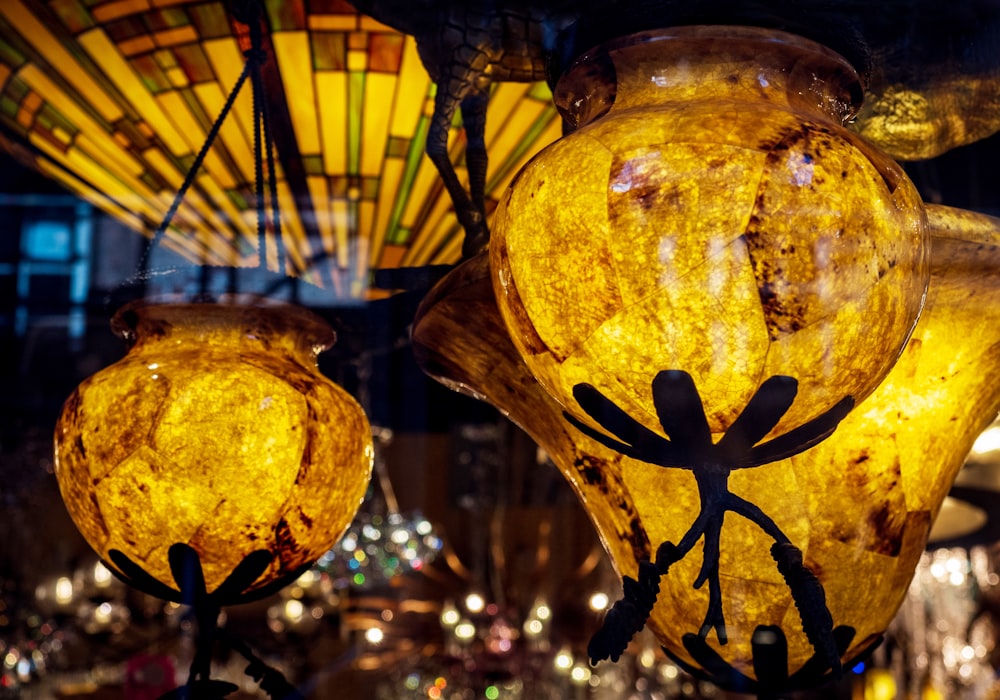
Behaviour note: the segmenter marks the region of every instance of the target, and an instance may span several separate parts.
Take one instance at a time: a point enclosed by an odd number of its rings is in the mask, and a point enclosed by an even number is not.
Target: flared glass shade
[[[126,305],[114,318],[113,328],[131,344],[125,358],[84,381],[66,402],[55,431],[56,473],[62,496],[77,527],[102,558],[121,573],[119,554],[171,589],[182,585],[172,574],[169,551],[175,543],[190,546],[200,558],[208,593],[212,593],[249,554],[262,549],[272,556],[266,570],[245,592],[260,589],[295,574],[327,551],[347,528],[364,496],[371,473],[373,452],[370,426],[358,403],[319,372],[315,356],[333,343],[333,332],[322,320],[299,308],[217,304]]]
[[[847,661],[869,646],[887,626],[904,597],[934,517],[977,434],[995,417],[1000,399],[1000,221],[931,205],[931,277],[926,307],[902,355],[881,385],[846,417],[830,438],[798,456],[731,475],[730,490],[759,506],[802,550],[805,562],[822,584],[834,625],[851,637],[841,656]],[[527,431],[547,451],[585,505],[615,565],[622,574],[637,577],[638,561],[651,559],[661,541],[678,541],[699,513],[696,480],[689,471],[663,468],[626,457],[589,438],[566,422],[562,408],[534,378],[510,339],[496,306],[486,260],[478,257],[458,268],[433,291],[419,311],[414,330],[415,351],[422,368],[443,383],[493,403]],[[751,638],[758,626],[778,625],[788,640],[787,673],[799,673],[815,653],[803,630],[799,612],[769,553],[771,538],[744,518],[728,516],[721,530],[719,569],[728,644],[720,644],[714,633],[696,642],[710,594],[692,587],[702,562],[700,547],[664,574],[649,626],[671,655],[721,684],[747,688],[733,672],[756,678]],[[820,673],[796,678],[798,684],[818,683]]]
[[[462,236],[448,196],[424,149],[435,92],[418,56],[415,40],[356,12],[347,2],[308,3],[303,0],[264,1],[268,58],[263,71],[276,147],[278,192],[288,272],[330,289],[339,298],[362,298],[369,293],[369,269],[451,263],[459,260]],[[0,143],[37,169],[147,236],[156,230],[242,71],[249,42],[246,27],[233,21],[223,0],[183,0],[161,3],[102,0],[87,3],[40,0],[11,0],[0,3]],[[244,267],[258,265],[254,187],[252,95],[249,82],[242,89],[163,243],[196,263]],[[538,83],[505,83],[492,91],[484,134],[491,153],[486,188],[489,209],[528,156],[560,135],[559,121],[546,86]],[[466,179],[464,134],[457,123],[451,133],[450,152],[460,178]],[[275,270],[277,248],[269,239],[268,264]]]
[[[921,199],[899,166],[841,126],[860,95],[857,75],[843,59],[814,43],[783,33],[753,28],[687,27],[635,35],[596,49],[573,64],[555,87],[556,102],[575,131],[543,150],[522,170],[502,198],[494,222],[491,256],[497,300],[516,347],[539,382],[579,421],[591,421],[573,391],[587,383],[648,429],[662,434],[649,385],[659,370],[679,370],[689,374],[701,397],[712,435],[724,434],[765,381],[774,376],[793,377],[799,385],[795,401],[770,434],[781,435],[824,413],[846,397],[861,402],[891,369],[919,314],[927,282],[926,223]]]

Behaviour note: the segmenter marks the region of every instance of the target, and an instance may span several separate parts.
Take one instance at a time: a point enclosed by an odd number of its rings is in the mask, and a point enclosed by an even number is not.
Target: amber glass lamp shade
[[[137,304],[124,307],[115,315],[112,326],[131,345],[126,357],[83,382],[66,402],[55,431],[56,475],[68,512],[87,541],[109,565],[129,579],[137,567],[168,589],[182,587],[171,569],[171,547],[181,545],[198,554],[209,595],[253,552],[265,551],[271,556],[265,570],[241,592],[240,600],[275,587],[301,571],[334,544],[351,521],[364,496],[372,468],[373,452],[370,427],[358,403],[319,372],[316,355],[333,344],[334,332],[319,318],[297,307],[232,304]]]
[[[921,310],[927,281],[927,232],[922,201],[900,167],[842,126],[860,99],[859,77],[844,59],[817,44],[789,34],[747,27],[684,27],[634,35],[599,47],[576,61],[555,85],[556,104],[575,131],[543,150],[518,175],[497,209],[490,255],[498,303],[515,345],[539,383],[578,420],[590,421],[574,396],[574,387],[588,383],[644,426],[662,434],[650,392],[651,380],[662,369],[689,373],[701,396],[712,435],[724,433],[766,379],[780,374],[798,381],[797,398],[770,434],[780,435],[824,413],[846,397],[859,403],[891,369]]]
[[[1000,409],[1000,221],[947,208],[927,206],[933,236],[927,305],[902,355],[881,385],[843,420],[832,437],[798,456],[732,474],[730,490],[757,504],[802,551],[804,560],[823,586],[843,662],[848,662],[870,647],[889,624],[904,597],[933,519],[976,437]],[[651,559],[662,541],[677,542],[699,514],[699,493],[691,471],[658,467],[614,452],[573,427],[564,416],[563,408],[536,380],[512,341],[496,306],[486,260],[478,257],[458,268],[432,291],[417,314],[413,336],[417,359],[426,372],[448,386],[493,403],[523,428],[546,450],[586,507],[618,572],[636,578],[640,561]],[[748,520],[729,515],[721,529],[719,567],[727,644],[721,644],[715,634],[699,636],[710,593],[693,587],[703,560],[699,546],[661,578],[659,595],[648,624],[669,653],[688,668],[724,686],[753,691],[766,661],[770,685],[817,685],[829,673],[804,633],[799,611],[768,550],[773,540]],[[779,628],[787,641],[787,659],[754,657],[753,636],[761,628]]]

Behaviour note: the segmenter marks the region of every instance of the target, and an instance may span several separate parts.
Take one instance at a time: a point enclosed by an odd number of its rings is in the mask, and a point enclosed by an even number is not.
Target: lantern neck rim
[[[831,49],[804,37],[774,29],[747,26],[695,25],[641,31],[607,41],[582,54],[570,64],[553,87],[554,100],[570,131],[592,122],[611,111],[669,101],[706,100],[767,100],[779,108],[789,108],[842,124],[855,115],[863,99],[862,79],[849,61]]]
[[[181,328],[191,336],[230,334],[235,338],[277,342],[294,348],[313,364],[319,353],[332,347],[336,340],[336,334],[326,321],[302,307],[250,295],[231,295],[205,303],[165,299],[140,299],[122,306],[114,315],[111,321],[112,332],[124,339],[130,348],[140,342],[154,341],[166,336],[173,328]]]

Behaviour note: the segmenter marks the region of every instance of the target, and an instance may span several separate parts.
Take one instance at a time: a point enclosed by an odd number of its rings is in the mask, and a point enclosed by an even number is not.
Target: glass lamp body
[[[927,231],[922,201],[900,167],[842,127],[860,93],[856,74],[841,57],[800,37],[748,27],[684,27],[630,36],[594,50],[573,64],[556,86],[555,98],[573,132],[543,151],[521,171],[502,199],[494,221],[491,259],[498,302],[514,343],[537,380],[578,420],[590,421],[574,399],[573,387],[587,382],[648,428],[663,434],[650,397],[650,381],[659,370],[682,370],[691,375],[701,395],[713,435],[723,434],[765,379],[782,374],[798,380],[797,399],[771,433],[782,434],[817,416],[848,395],[858,402],[870,393],[891,368],[918,318],[927,284]]]
[[[55,432],[56,474],[64,502],[80,532],[106,562],[116,549],[161,583],[176,588],[168,557],[169,548],[179,542],[198,552],[209,594],[253,551],[268,550],[274,557],[265,572],[247,589],[247,593],[290,576],[319,557],[342,535],[362,501],[371,474],[373,454],[370,426],[358,403],[319,372],[315,356],[333,343],[333,332],[321,319],[296,307],[225,304],[131,304],[116,313],[112,326],[131,346],[125,358],[84,381],[66,402]]]
[[[903,353],[882,384],[844,419],[832,437],[798,456],[732,474],[730,490],[760,506],[803,552],[805,562],[822,584],[834,626],[850,628],[854,635],[841,657],[846,662],[869,647],[890,622],[904,597],[933,519],[978,433],[994,418],[1000,402],[1000,221],[940,207],[928,207],[933,232],[930,283],[926,307]],[[418,312],[412,339],[423,370],[446,385],[493,403],[538,441],[575,490],[590,515],[618,572],[636,578],[639,561],[651,559],[661,541],[677,541],[698,514],[698,492],[692,472],[660,467],[626,457],[589,438],[566,421],[562,407],[535,379],[514,343],[496,305],[486,259],[478,257],[461,266],[432,291]],[[692,656],[684,641],[698,634],[710,594],[693,586],[703,559],[698,547],[660,579],[660,591],[648,625],[671,655],[720,684],[741,687],[725,669],[755,678],[751,634],[760,625],[780,626],[788,641],[788,674],[799,672],[815,653],[804,633],[796,606],[768,551],[772,539],[741,517],[729,516],[722,527],[719,565],[728,643],[722,646],[713,633],[704,640],[720,661],[706,665]],[[807,686],[823,679],[806,675],[795,681]]]

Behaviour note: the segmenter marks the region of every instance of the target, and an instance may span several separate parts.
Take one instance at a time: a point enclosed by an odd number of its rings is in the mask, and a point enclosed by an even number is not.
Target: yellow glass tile
[[[316,219],[316,223],[324,251],[329,255],[333,254],[336,246],[334,237],[332,219],[330,208],[330,194],[328,189],[326,177],[320,176],[307,177],[307,183],[314,212]]]
[[[412,137],[424,109],[429,79],[418,55],[415,41],[411,36],[405,39],[399,75],[395,85],[395,98],[391,112],[390,133],[399,136]]]
[[[311,246],[307,238],[301,221],[293,194],[285,181],[281,180],[277,184],[278,200],[282,217],[282,231],[287,257],[291,261],[295,263],[295,269],[304,270],[308,268],[306,260],[312,257]]]
[[[244,67],[244,58],[235,39],[227,37],[203,42],[202,47],[219,81],[217,85],[222,91],[223,97],[228,96],[235,86]],[[249,78],[243,86],[225,121],[231,124],[235,122],[248,149],[252,146],[254,131],[252,93]],[[205,111],[214,122],[221,111],[224,102],[219,102],[217,108]],[[244,170],[245,176],[252,181],[252,165],[250,170]]]
[[[517,174],[537,152],[549,144],[554,142],[562,136],[562,130],[561,119],[555,117],[540,135],[534,148],[528,150],[515,164],[504,177],[496,181],[488,196],[498,199],[506,189]]]
[[[309,30],[314,31],[354,31],[358,29],[358,16],[351,14],[329,15],[322,15],[314,14],[309,16],[307,21]]]
[[[434,166],[426,155],[422,153],[419,166],[401,219],[403,227],[412,229],[416,227],[416,222],[422,211],[430,204],[432,188],[443,188],[440,182],[439,176]]]
[[[363,72],[367,70],[368,62],[368,55],[366,51],[362,50],[356,50],[352,49],[347,52],[347,66],[349,72]]]
[[[347,170],[348,129],[347,125],[348,85],[348,76],[345,72],[324,71],[315,73],[317,92],[324,97],[318,104],[320,125],[322,129],[323,147],[322,151],[324,172],[329,176],[346,174]]]
[[[300,150],[305,155],[319,155],[321,150],[315,91],[313,82],[311,56],[308,33],[303,31],[275,33],[272,37],[275,55],[284,85],[289,96],[288,106]]]
[[[89,155],[74,146],[64,152],[55,147],[50,141],[32,132],[29,136],[30,143],[46,154],[54,161],[75,174],[85,181],[89,181],[97,190],[119,201],[135,212],[150,215],[152,211],[148,205],[144,205],[142,196],[135,196],[135,206],[131,206],[131,202],[123,202],[133,197],[130,188],[114,177],[104,168],[94,162]]]
[[[111,141],[105,135],[99,132],[92,137],[91,133],[79,132],[76,136],[75,144],[81,149],[87,152],[94,162],[100,165],[110,173],[130,186],[135,186],[147,191],[138,178],[145,170],[145,166],[141,164],[129,153],[123,150],[111,152],[106,142]]]
[[[96,28],[78,36],[78,42],[85,49],[92,59],[105,73],[107,78],[112,81],[141,116],[153,129],[174,155],[179,155],[189,152],[189,148],[175,128],[168,115],[164,114],[140,78],[124,59],[102,29]]]
[[[117,2],[108,2],[92,8],[91,13],[94,20],[98,23],[103,23],[126,16],[135,14],[149,9],[150,5],[148,0],[120,0]]]
[[[72,140],[72,135],[64,129],[57,126],[52,129],[52,135],[58,140],[67,146]]]
[[[170,161],[162,151],[156,148],[150,148],[143,152],[142,156],[155,172],[165,179],[170,186],[171,202],[183,183],[186,173],[181,173]],[[216,230],[222,235],[231,238],[231,234],[216,212],[216,208],[208,203],[195,188],[189,188],[183,198],[181,206],[192,207],[204,221],[208,223],[212,229]]]
[[[179,67],[178,66],[175,55],[173,51],[160,49],[154,53],[154,58],[158,66],[168,73],[170,69]]]
[[[232,201],[220,187],[218,181],[211,175],[199,175],[196,180],[202,189],[211,199],[217,209],[225,214],[230,228],[234,228],[246,238],[251,239],[256,232],[236,208]]]
[[[380,179],[375,221],[372,233],[373,240],[371,256],[373,260],[377,261],[382,253],[382,247],[388,234],[387,227],[398,193],[398,189],[405,167],[405,161],[401,159],[387,159],[384,164],[383,171]]]
[[[104,91],[38,18],[34,16],[21,0],[3,0],[0,4],[0,15],[7,19],[23,38],[31,44],[66,80],[107,121],[114,122],[123,116],[120,107]]]
[[[248,141],[236,121],[228,118],[223,121],[219,131],[219,138],[240,170],[242,178],[245,182],[253,182],[254,164],[253,156],[252,141]],[[193,91],[206,113],[210,115],[219,115],[224,105],[226,97],[217,83],[203,83],[192,86]]]
[[[136,37],[119,42],[117,45],[119,49],[124,56],[132,56],[149,52],[154,49],[156,45],[151,37],[147,35],[141,35]]]
[[[45,157],[38,157],[35,162],[41,171],[66,187],[79,196],[141,234],[146,233],[146,228],[141,219],[133,214],[74,176]]]
[[[167,91],[155,97],[164,113],[169,114],[188,145],[191,153],[198,153],[204,145],[207,134],[193,114],[180,93]],[[231,173],[213,147],[206,153],[202,167],[216,178],[222,188],[231,188],[236,186],[237,181],[233,173]]]
[[[179,88],[186,87],[189,83],[186,73],[179,67],[175,66],[166,70],[166,75],[171,84],[175,87]]]
[[[431,264],[439,265],[442,264],[452,264],[461,259],[461,255],[464,236],[458,225],[457,219],[454,219],[454,227],[448,230],[449,237],[447,244],[435,255],[431,259]]]
[[[154,34],[154,39],[157,45],[161,47],[167,47],[180,44],[184,44],[196,42],[199,38],[195,27],[190,25],[170,29],[161,31]]]
[[[375,203],[370,201],[360,201],[357,206],[358,212],[357,240],[358,254],[356,261],[355,274],[366,275],[372,260],[371,256]]]
[[[349,212],[348,206],[346,201],[342,199],[335,199],[331,202],[332,222],[334,227],[336,242],[336,261],[339,268],[343,269],[347,269],[350,264],[348,244],[350,229]]]
[[[366,84],[364,96],[360,175],[377,176],[385,159],[385,154],[390,116],[392,109],[396,75],[370,73],[366,77]]]

